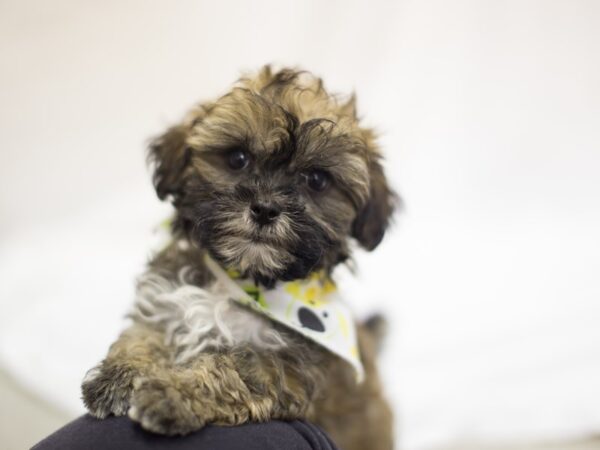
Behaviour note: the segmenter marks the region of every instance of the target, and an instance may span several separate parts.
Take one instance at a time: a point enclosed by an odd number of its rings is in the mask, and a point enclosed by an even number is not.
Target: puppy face
[[[354,108],[354,98],[343,104],[325,91],[320,80],[304,72],[285,69],[274,73],[266,66],[254,77],[242,78],[229,93],[212,103],[204,104],[192,110],[181,124],[170,129],[152,143],[149,155],[155,166],[154,181],[160,199],[170,196],[177,211],[175,229],[208,250],[215,259],[270,287],[276,280],[289,280],[306,277],[311,271],[330,268],[349,257],[348,240],[353,238],[370,251],[382,240],[392,209],[393,197],[385,180],[371,130],[360,127]]]

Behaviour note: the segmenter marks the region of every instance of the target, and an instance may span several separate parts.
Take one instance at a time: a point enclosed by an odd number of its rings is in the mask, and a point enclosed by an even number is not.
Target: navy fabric
[[[335,450],[338,449],[325,434],[324,432],[314,425],[303,421],[273,421],[265,423],[251,423],[233,427],[208,426],[197,432],[183,437],[168,437],[146,432],[137,424],[124,417],[111,417],[101,420],[85,415],[66,425],[33,447],[34,450],[72,450],[76,449],[99,450],[117,449],[138,450],[144,449],[195,450]]]

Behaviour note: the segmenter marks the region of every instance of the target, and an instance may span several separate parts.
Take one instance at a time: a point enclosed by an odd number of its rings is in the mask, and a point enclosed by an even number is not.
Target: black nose
[[[269,203],[257,203],[252,204],[250,208],[252,218],[260,225],[266,225],[273,222],[280,214],[280,209],[276,205]]]

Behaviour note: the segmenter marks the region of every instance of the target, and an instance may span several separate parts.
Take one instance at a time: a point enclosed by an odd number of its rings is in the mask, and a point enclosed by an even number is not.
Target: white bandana
[[[206,264],[217,280],[227,287],[231,299],[303,335],[349,363],[355,370],[358,383],[364,379],[364,369],[360,360],[354,321],[349,309],[342,301],[333,282],[319,273],[313,273],[306,279],[277,283],[273,289],[264,288],[247,279],[241,279],[239,274],[234,271],[226,271],[207,255]]]

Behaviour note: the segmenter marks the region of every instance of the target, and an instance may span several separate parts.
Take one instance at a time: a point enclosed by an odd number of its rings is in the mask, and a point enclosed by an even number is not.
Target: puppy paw
[[[102,361],[102,363],[88,371],[82,383],[82,398],[86,407],[90,414],[98,418],[104,418],[111,414],[118,416],[125,415],[128,409],[133,385],[133,373],[129,370],[112,365]]]
[[[180,392],[166,381],[153,379],[138,379],[135,384],[133,395],[128,413],[129,417],[140,424],[146,430],[165,435],[184,435],[202,428],[206,421],[194,413],[191,407],[190,401],[185,399]]]

